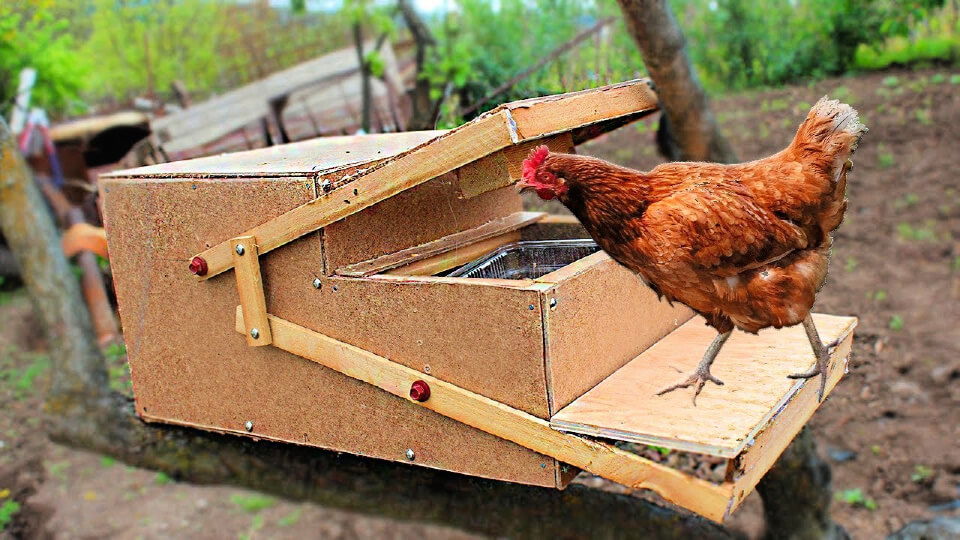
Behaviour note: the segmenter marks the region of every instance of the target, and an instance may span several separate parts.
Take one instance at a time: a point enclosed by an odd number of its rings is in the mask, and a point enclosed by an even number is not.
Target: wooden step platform
[[[662,396],[655,396],[656,392],[683,379],[693,371],[716,332],[697,317],[689,321],[553,416],[550,425],[559,430],[730,458],[738,456],[755,436],[778,415],[804,386],[816,387],[820,381],[816,378],[805,381],[786,378],[788,374],[806,371],[814,364],[814,355],[801,325],[779,330],[767,329],[756,336],[736,331],[727,342],[713,365],[712,373],[724,382],[724,386],[707,383],[694,406],[692,402],[693,389],[680,389]],[[857,323],[857,318],[817,314],[814,318],[822,339],[826,342],[849,337]],[[835,353],[827,388],[828,393],[842,375],[847,362]],[[817,407],[815,399],[809,414]]]

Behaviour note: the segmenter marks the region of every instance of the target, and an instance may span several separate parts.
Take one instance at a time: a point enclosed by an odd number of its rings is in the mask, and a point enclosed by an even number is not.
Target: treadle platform
[[[819,383],[818,377],[807,381],[786,378],[788,374],[806,371],[814,364],[814,355],[801,325],[779,330],[764,330],[757,335],[735,332],[727,342],[713,365],[712,373],[724,382],[724,387],[707,382],[694,407],[691,389],[680,389],[663,396],[655,396],[657,391],[681,380],[693,371],[716,332],[697,317],[680,327],[552,417],[551,426],[559,430],[734,459],[744,452],[761,431],[787,416],[799,415],[808,418],[818,406],[816,399],[803,403],[793,399],[806,386],[815,393]],[[814,319],[824,343],[843,338],[833,353],[826,392],[830,391],[843,375],[856,318],[816,314]],[[797,431],[785,434],[791,440]]]

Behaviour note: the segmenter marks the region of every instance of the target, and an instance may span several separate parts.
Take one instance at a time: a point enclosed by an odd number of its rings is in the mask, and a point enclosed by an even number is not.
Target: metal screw
[[[320,289],[322,285],[322,283],[320,279],[319,278],[315,278],[312,283],[314,288],[316,289]]]
[[[558,302],[556,298],[552,298],[549,304],[551,308],[555,308],[557,306]]]
[[[238,244],[235,249],[235,250],[237,254],[242,256],[245,252],[245,248],[242,244]]]
[[[328,193],[332,188],[332,183],[328,180],[323,180],[320,184],[320,188],[324,193]]]
[[[256,328],[252,328],[250,332],[250,336],[254,339],[258,339],[260,335],[260,331]]]
[[[416,455],[413,449],[407,449],[405,453],[406,458],[411,461],[415,460]]]
[[[532,304],[531,304],[527,306],[529,310],[534,310],[535,308],[536,307]]]
[[[244,426],[247,432],[252,432],[254,425],[253,421],[249,420],[245,422]]]

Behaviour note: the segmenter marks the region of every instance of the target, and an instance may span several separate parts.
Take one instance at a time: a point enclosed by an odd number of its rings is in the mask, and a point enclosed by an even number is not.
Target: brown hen
[[[688,305],[719,332],[692,376],[658,394],[695,385],[694,402],[707,381],[724,384],[710,373],[710,366],[735,327],[747,332],[803,324],[817,359],[814,369],[790,377],[807,378],[820,374],[820,400],[824,392],[830,346],[822,343],[809,313],[826,276],[832,231],[840,225],[846,208],[845,187],[851,156],[866,129],[851,106],[824,97],[812,108],[787,149],[764,159],[741,164],[667,163],[645,173],[621,167],[591,157],[552,153],[543,145],[525,160],[520,189],[533,189],[544,199],[556,198],[571,210],[602,249],[616,261],[638,274],[659,296]]]

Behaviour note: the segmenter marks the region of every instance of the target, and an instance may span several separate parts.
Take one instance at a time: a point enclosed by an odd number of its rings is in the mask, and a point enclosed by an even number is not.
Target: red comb
[[[541,145],[532,151],[522,164],[522,176],[524,179],[531,180],[535,177],[537,169],[543,164],[550,151],[546,145]]]

